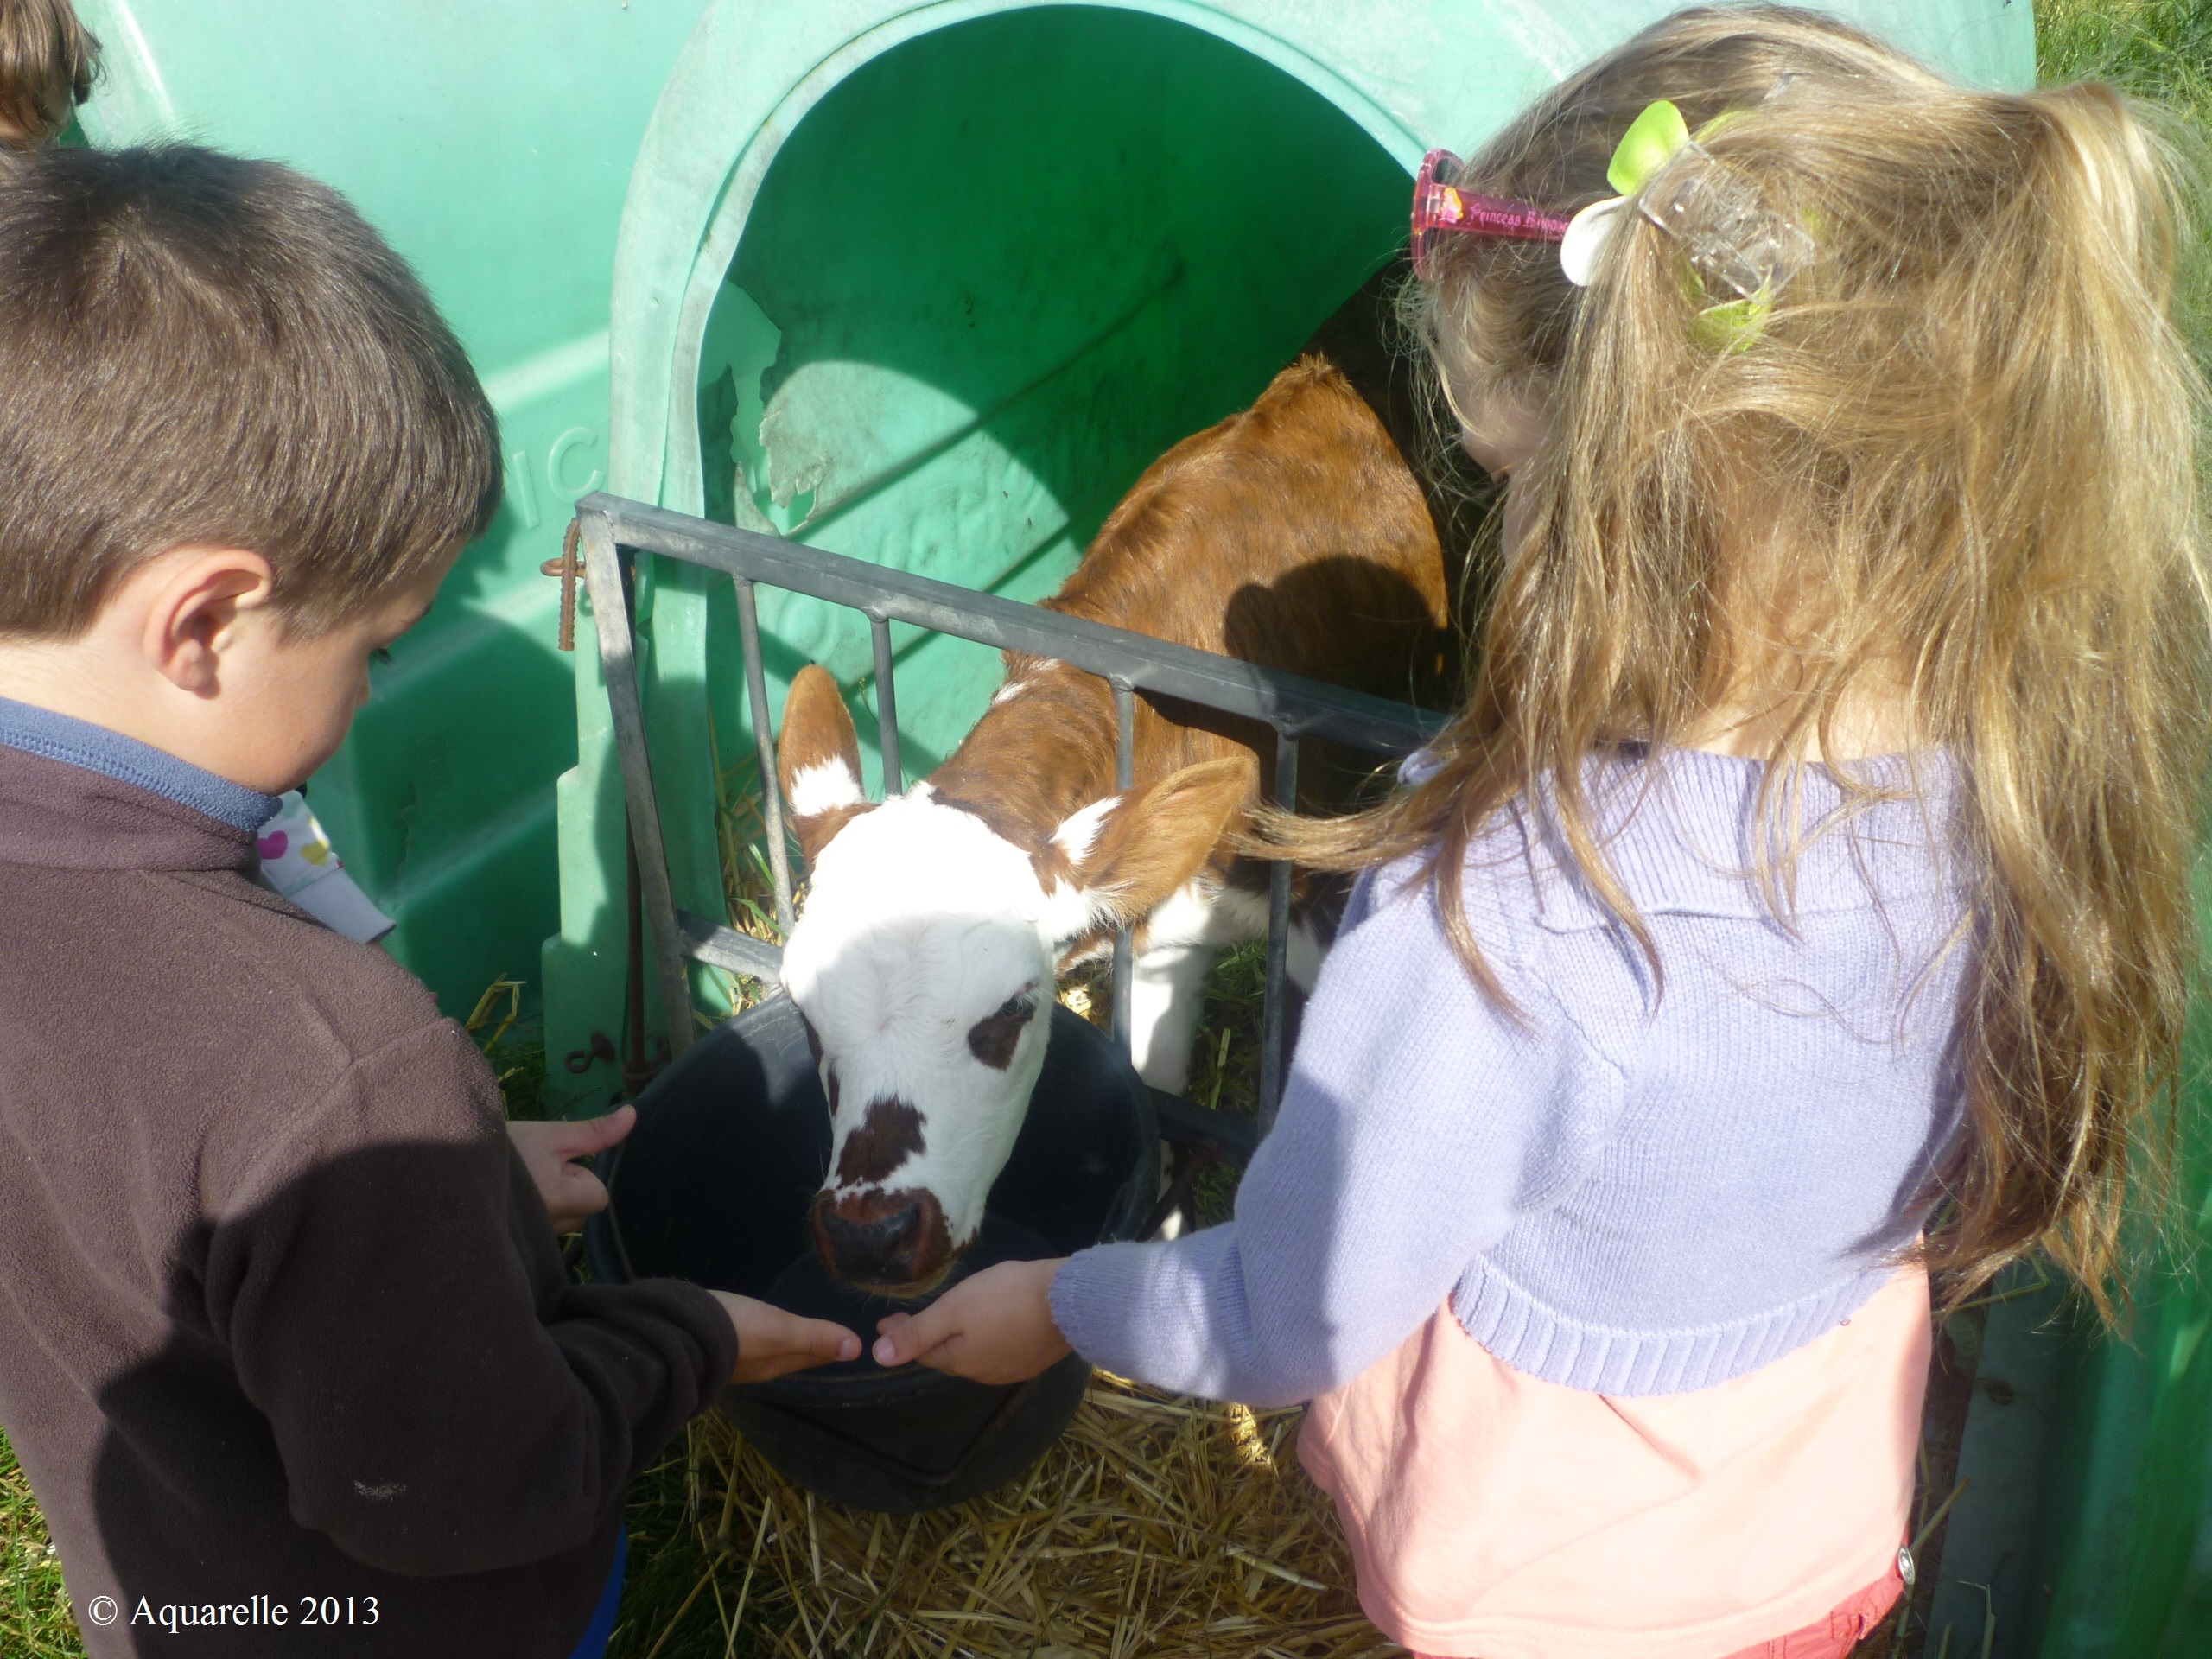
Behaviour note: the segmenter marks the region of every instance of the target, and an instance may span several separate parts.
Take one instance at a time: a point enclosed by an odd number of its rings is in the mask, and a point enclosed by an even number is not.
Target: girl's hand
[[[878,1322],[881,1335],[873,1351],[878,1364],[887,1368],[912,1362],[986,1383],[1011,1383],[1034,1377],[1071,1351],[1052,1319],[1049,1289],[1064,1259],[1001,1262],[958,1284],[919,1314],[895,1313]]]
[[[762,1382],[829,1362],[857,1359],[862,1349],[860,1338],[846,1328],[827,1321],[805,1319],[760,1300],[716,1290],[713,1294],[728,1315],[738,1336],[739,1358],[732,1380],[738,1382]]]
[[[584,1121],[509,1122],[506,1129],[544,1203],[556,1236],[574,1232],[609,1203],[607,1191],[594,1174],[574,1162],[617,1143],[629,1133],[637,1118],[634,1109],[626,1103],[610,1114]]]

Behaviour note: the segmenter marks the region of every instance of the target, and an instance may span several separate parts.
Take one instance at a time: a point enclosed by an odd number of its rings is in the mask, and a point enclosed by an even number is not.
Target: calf
[[[817,1246],[830,1272],[859,1283],[905,1287],[933,1282],[976,1233],[988,1190],[1011,1150],[1043,1058],[1056,976],[1134,928],[1133,1055],[1147,1083],[1174,1092],[1183,1088],[1204,976],[1220,947],[1265,934],[1265,872],[1224,845],[1272,772],[1274,742],[1264,727],[1187,705],[1141,700],[1135,717],[1133,786],[1116,789],[1116,715],[1109,683],[1050,659],[1008,652],[1002,690],[950,759],[904,795],[871,804],[861,792],[858,737],[834,682],[811,665],[793,681],[779,747],[779,777],[812,881],[784,957],[783,983],[808,1023],[832,1111],[836,1156],[813,1211]],[[1469,499],[1408,466],[1414,430],[1411,387],[1383,343],[1384,294],[1379,279],[1350,302],[1248,410],[1175,446],[1139,479],[1048,608],[1389,697],[1432,696],[1458,665],[1450,598],[1465,544]],[[1295,909],[1287,971],[1309,987],[1321,955],[1315,917]]]

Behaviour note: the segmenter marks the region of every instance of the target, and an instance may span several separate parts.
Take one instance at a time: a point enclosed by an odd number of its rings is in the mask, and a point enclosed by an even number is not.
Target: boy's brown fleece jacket
[[[0,1417],[50,1524],[91,1655],[388,1652],[414,1659],[564,1659],[582,1635],[608,1573],[625,1485],[729,1377],[736,1359],[732,1325],[706,1291],[671,1281],[592,1288],[566,1283],[544,1208],[507,1142],[496,1083],[467,1036],[382,951],[341,938],[253,882],[253,837],[158,795],[65,763],[0,747]]]

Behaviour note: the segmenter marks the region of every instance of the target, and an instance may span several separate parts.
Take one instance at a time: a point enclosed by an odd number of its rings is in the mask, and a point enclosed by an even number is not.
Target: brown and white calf
[[[783,982],[812,1033],[833,1116],[835,1157],[815,1208],[816,1244],[830,1272],[861,1283],[902,1287],[931,1282],[976,1235],[989,1188],[1010,1152],[1043,1058],[1056,975],[1134,927],[1133,1038],[1137,1068],[1155,1087],[1182,1089],[1205,974],[1220,948],[1265,933],[1265,873],[1224,846],[1273,769],[1273,739],[1262,727],[1190,706],[1138,703],[1133,787],[1116,790],[1116,711],[1107,682],[1051,660],[1008,652],[1003,688],[951,758],[903,795],[872,804],[862,797],[858,737],[835,683],[813,666],[793,682],[779,748],[779,779],[810,872],[810,891],[783,957]],[[1408,385],[1382,346],[1379,298],[1372,287],[1349,304],[1249,409],[1179,444],[1147,470],[1108,520],[1049,608],[1400,700],[1432,689],[1457,665],[1446,543],[1459,543],[1450,499],[1415,478],[1392,428],[1412,442]],[[1300,915],[1290,942],[1289,974],[1309,987],[1320,959],[1315,930]]]

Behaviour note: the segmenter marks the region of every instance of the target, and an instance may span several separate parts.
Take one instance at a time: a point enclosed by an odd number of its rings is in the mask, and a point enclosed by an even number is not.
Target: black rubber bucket
[[[603,1170],[613,1202],[585,1230],[590,1268],[603,1282],[669,1275],[841,1319],[872,1344],[875,1319],[899,1304],[830,1286],[811,1269],[808,1212],[831,1152],[828,1108],[796,1009],[781,997],[741,1014],[703,1037],[640,1094],[638,1124]],[[1087,1382],[1088,1365],[1073,1355],[1025,1384],[988,1387],[914,1366],[884,1371],[864,1354],[860,1360],[724,1390],[721,1408],[785,1476],[825,1498],[851,1507],[904,1513],[965,1501],[1020,1473],[1048,1448],[1071,1420]],[[1055,1006],[1045,1064],[1014,1153],[991,1193],[983,1233],[960,1272],[997,1260],[1056,1255],[1135,1234],[1155,1198],[1160,1160],[1150,1096],[1119,1049],[1084,1020]]]

